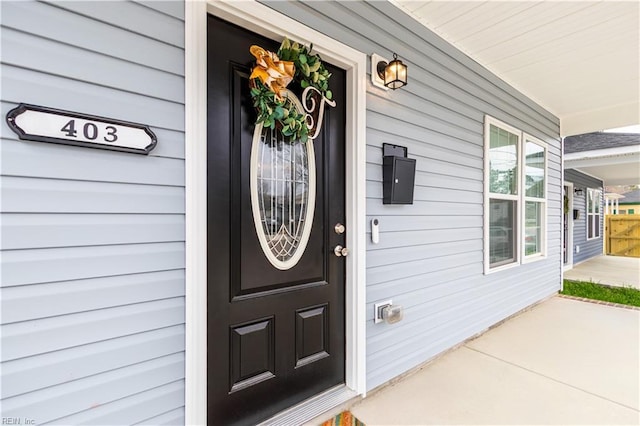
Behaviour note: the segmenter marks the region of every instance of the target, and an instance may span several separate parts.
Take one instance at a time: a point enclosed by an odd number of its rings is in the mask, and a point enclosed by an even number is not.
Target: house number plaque
[[[9,126],[18,136],[22,140],[28,140],[95,148],[142,154],[148,154],[158,143],[155,135],[148,126],[112,119],[28,104],[21,104],[7,113],[6,119]]]

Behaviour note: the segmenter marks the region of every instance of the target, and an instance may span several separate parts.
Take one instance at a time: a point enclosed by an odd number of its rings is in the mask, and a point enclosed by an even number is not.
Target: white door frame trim
[[[284,36],[306,44],[313,43],[314,49],[326,60],[346,70],[346,221],[348,228],[346,244],[352,254],[346,258],[346,387],[363,396],[366,391],[365,345],[366,321],[365,278],[366,218],[365,214],[366,122],[366,55],[267,7],[254,1],[185,1],[185,123],[186,141],[185,150],[186,172],[186,323],[185,420],[188,425],[207,423],[207,384],[206,380],[207,362],[207,276],[206,235],[207,217],[206,213],[207,195],[206,183],[207,55],[207,12],[265,36],[280,39]]]

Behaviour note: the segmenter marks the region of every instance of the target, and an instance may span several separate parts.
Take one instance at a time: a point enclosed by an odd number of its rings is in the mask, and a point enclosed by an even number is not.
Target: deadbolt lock
[[[337,223],[334,228],[336,234],[343,234],[345,231],[345,227],[343,224],[339,223]]]
[[[334,254],[338,257],[346,256],[349,254],[349,250],[347,248],[340,246],[342,245],[337,245],[334,249]]]

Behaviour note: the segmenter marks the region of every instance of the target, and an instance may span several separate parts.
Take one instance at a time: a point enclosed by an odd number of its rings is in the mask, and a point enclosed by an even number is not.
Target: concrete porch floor
[[[571,280],[587,281],[614,286],[629,286],[640,289],[640,258],[612,256],[603,255],[595,257],[577,265],[564,273],[564,278]]]
[[[506,322],[427,365],[418,372],[372,394],[348,408],[368,426],[380,425],[483,424],[533,425],[572,424],[640,424],[640,311],[555,297]]]

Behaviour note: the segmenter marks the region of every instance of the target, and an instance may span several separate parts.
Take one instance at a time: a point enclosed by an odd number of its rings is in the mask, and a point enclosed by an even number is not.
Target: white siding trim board
[[[186,240],[185,253],[186,275],[185,300],[186,305],[185,320],[185,343],[186,349],[185,372],[185,409],[184,416],[185,424],[207,424],[207,308],[207,216],[206,209],[202,207],[203,198],[207,193],[207,153],[206,144],[201,142],[207,140],[207,104],[205,84],[207,77],[207,59],[203,52],[207,52],[207,6],[205,2],[186,1],[184,9],[185,19],[185,130],[186,193],[185,199],[186,221]],[[161,4],[155,1],[154,7]]]

